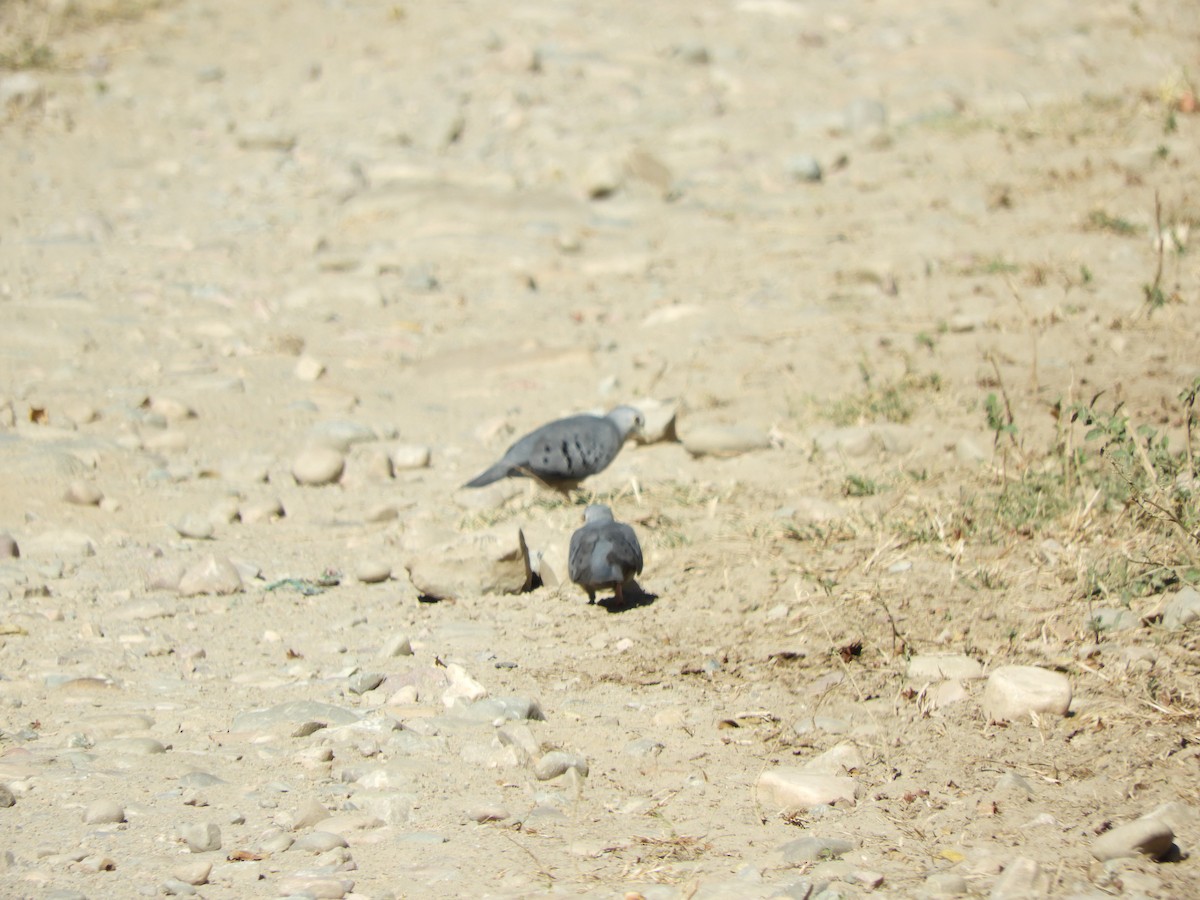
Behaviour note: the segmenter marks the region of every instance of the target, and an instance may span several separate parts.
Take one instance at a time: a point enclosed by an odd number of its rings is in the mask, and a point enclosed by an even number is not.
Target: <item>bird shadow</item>
[[[619,613],[651,605],[658,599],[659,595],[646,592],[636,581],[632,581],[623,588],[623,598],[619,601],[615,595],[610,597],[598,599],[595,603],[610,613]]]

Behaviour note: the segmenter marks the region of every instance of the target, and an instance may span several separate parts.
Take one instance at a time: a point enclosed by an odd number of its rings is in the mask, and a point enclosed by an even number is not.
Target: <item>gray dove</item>
[[[568,562],[569,577],[587,592],[590,602],[594,602],[597,589],[614,588],[617,604],[623,603],[624,585],[643,570],[643,556],[636,534],[629,525],[615,521],[610,508],[604,505],[594,504],[586,507],[583,526],[574,532],[570,540]]]
[[[534,477],[548,484],[577,482],[606,468],[617,455],[628,435],[643,428],[645,419],[640,411],[630,406],[617,406],[605,416],[575,415],[548,423],[516,441],[498,462],[463,486],[470,488],[481,487],[507,477]]]

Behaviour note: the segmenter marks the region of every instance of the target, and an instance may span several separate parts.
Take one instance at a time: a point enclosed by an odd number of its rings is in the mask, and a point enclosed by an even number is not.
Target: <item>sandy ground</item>
[[[523,897],[1200,896],[1196,626],[1171,615],[1197,558],[1180,394],[1196,379],[1200,134],[1192,77],[1200,70],[1200,20],[1192,3],[953,2],[332,2],[84,4],[74,17],[6,0],[0,58],[15,67],[21,32],[53,50],[45,65],[0,77],[0,526],[21,550],[0,569],[1,892],[5,897]],[[678,440],[628,445],[611,467],[566,498],[519,479],[474,492],[458,489],[524,431],[559,415],[652,399],[675,411]],[[594,605],[564,579],[567,540],[593,498],[636,527],[645,550],[644,597],[623,609]],[[1070,685],[1070,711],[996,716],[987,679],[1009,665],[1036,666]],[[1168,456],[1100,454],[1067,412],[1093,403],[1169,438]],[[520,528],[542,579],[515,596],[480,591],[495,535],[511,550]],[[1096,841],[1147,814],[1174,846],[1163,856],[1097,860]],[[802,803],[776,801],[769,778],[813,763],[833,795]],[[334,485],[298,485],[292,469],[313,445],[337,446],[345,470]],[[1164,523],[1167,493],[1120,491],[1148,467],[1164,478],[1179,469],[1181,524]],[[467,581],[452,599],[423,603],[408,566]],[[726,427],[719,434],[749,449],[729,457],[688,452]]]

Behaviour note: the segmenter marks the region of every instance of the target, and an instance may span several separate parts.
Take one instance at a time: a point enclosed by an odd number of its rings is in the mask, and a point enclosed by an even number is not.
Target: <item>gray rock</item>
[[[823,177],[822,169],[816,158],[808,154],[797,154],[789,159],[785,166],[785,173],[795,181],[808,182],[820,182]]]
[[[348,688],[351,693],[359,695],[375,690],[385,679],[385,675],[381,673],[362,672],[351,676],[348,683]]]
[[[452,711],[455,716],[482,722],[544,720],[545,717],[538,702],[530,697],[506,697],[486,698],[467,704],[454,707]]]
[[[1140,623],[1139,617],[1127,609],[1121,609],[1104,607],[1093,610],[1087,615],[1086,626],[1089,631],[1116,632],[1138,627]]]
[[[359,721],[359,715],[351,710],[321,702],[297,700],[266,708],[245,711],[235,715],[229,730],[234,733],[298,728],[314,722],[322,727],[348,725]]]
[[[870,132],[875,132],[887,126],[888,116],[887,109],[881,102],[865,98],[858,98],[850,103],[844,110],[844,121],[846,130],[851,133]]]
[[[518,440],[506,451],[501,460],[467,483],[465,487],[478,488],[507,477],[533,477],[548,484],[568,484],[580,481],[603,470],[615,459],[627,437],[644,426],[644,418],[639,410],[626,406],[618,406],[605,416],[577,415],[554,421],[542,426]]]
[[[1182,589],[1172,596],[1167,602],[1163,610],[1162,621],[1163,626],[1170,628],[1179,628],[1190,624],[1200,618],[1200,591],[1190,586]]]
[[[779,847],[786,863],[797,864],[837,858],[851,851],[858,845],[854,842],[843,838],[822,837],[806,834]]]
[[[596,590],[612,588],[617,602],[622,603],[624,585],[642,572],[643,564],[642,551],[635,532],[629,525],[616,522],[609,507],[599,504],[587,506],[584,515],[584,525],[574,532],[570,540],[568,559],[568,570],[571,580],[585,590],[590,602],[594,602]]]

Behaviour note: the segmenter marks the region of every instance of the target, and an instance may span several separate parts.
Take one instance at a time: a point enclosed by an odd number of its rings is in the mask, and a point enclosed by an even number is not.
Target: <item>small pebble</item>
[[[471,808],[467,814],[469,819],[480,823],[502,821],[509,818],[511,814],[508,810],[501,806],[495,805],[484,805]]]
[[[387,581],[391,576],[391,567],[383,561],[375,559],[363,559],[356,565],[355,576],[360,582],[367,584],[375,584]]]
[[[421,445],[400,445],[392,449],[390,456],[394,470],[399,471],[415,470],[426,468],[430,465],[431,457],[431,451],[429,447]]]
[[[246,150],[273,150],[286,152],[291,150],[295,145],[297,139],[295,133],[275,123],[269,122],[258,122],[240,125],[237,130],[237,143],[240,148]]]
[[[0,533],[0,559],[7,558],[20,558],[20,552],[18,544],[11,534],[5,533]]]
[[[208,517],[193,513],[188,513],[171,525],[181,537],[196,540],[209,540],[214,536],[215,530],[212,520]]]
[[[346,461],[341,453],[330,447],[307,447],[295,459],[292,466],[292,475],[298,484],[310,486],[326,485],[337,481],[342,476]]]
[[[298,380],[309,382],[315,382],[324,375],[326,370],[324,364],[313,357],[305,355],[300,357],[294,366],[293,373]]]
[[[409,637],[405,634],[396,634],[381,647],[378,656],[385,659],[403,656],[409,656],[413,655],[413,650]]]
[[[823,175],[822,168],[816,158],[807,154],[799,154],[792,157],[787,161],[786,168],[787,175],[796,181],[807,182],[821,182]]]
[[[63,499],[70,503],[83,506],[98,506],[104,498],[102,491],[92,482],[80,480],[73,480],[69,485]]]
[[[284,506],[278,498],[272,497],[248,501],[242,504],[239,509],[239,519],[246,524],[253,524],[271,521],[284,518],[286,514]]]

